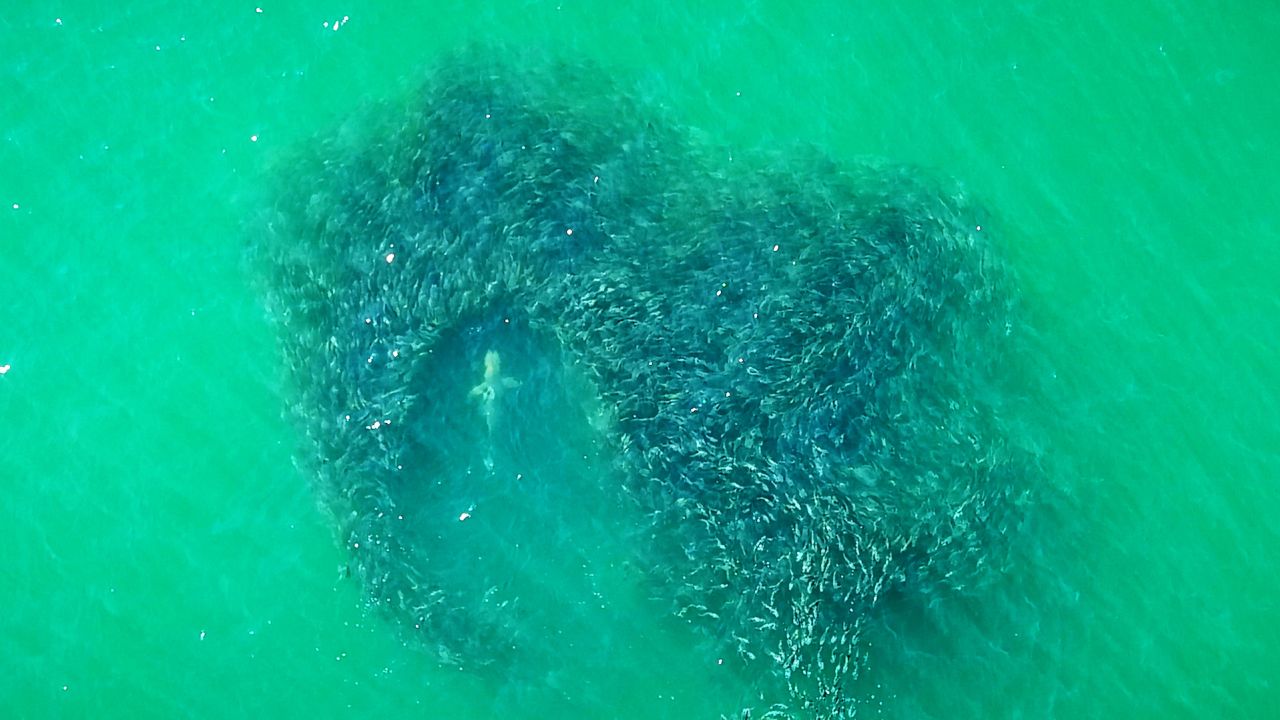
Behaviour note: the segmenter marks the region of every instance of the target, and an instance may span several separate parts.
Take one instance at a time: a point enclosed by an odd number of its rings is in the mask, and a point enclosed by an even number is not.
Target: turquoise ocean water
[[[931,3],[722,3],[319,3],[184,5],[55,3],[0,13],[0,560],[0,717],[52,717],[714,717],[735,707],[738,679],[723,677],[686,627],[646,613],[642,597],[615,661],[521,695],[436,664],[369,610],[295,457],[301,438],[284,413],[290,386],[245,251],[272,163],[371,100],[400,96],[443,51],[482,41],[593,60],[716,147],[781,149],[817,146],[839,159],[886,158],[959,180],[993,217],[990,229],[1015,271],[1034,339],[1026,349],[1045,397],[1028,423],[1046,463],[1044,485],[1017,536],[1013,571],[927,607],[886,607],[871,623],[862,715],[889,718],[1275,717],[1280,707],[1280,399],[1280,169],[1279,10],[1270,4],[1206,8],[1187,4],[974,3],[944,10]]]

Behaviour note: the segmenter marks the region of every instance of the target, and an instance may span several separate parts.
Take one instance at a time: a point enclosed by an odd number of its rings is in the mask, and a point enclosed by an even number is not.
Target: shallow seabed
[[[5,555],[0,593],[0,695],[10,717],[534,717],[556,712],[602,717],[698,717],[729,710],[719,699],[735,687],[679,620],[636,617],[653,628],[590,678],[556,677],[554,687],[524,695],[438,665],[368,609],[303,472],[294,466],[300,433],[283,415],[291,391],[245,250],[270,166],[371,99],[401,97],[439,54],[477,40],[586,58],[633,80],[636,93],[724,149],[818,147],[838,158],[883,157],[956,179],[994,216],[989,228],[1017,274],[1045,403],[1025,422],[1045,460],[1045,486],[1017,532],[1014,569],[984,586],[941,596],[931,605],[889,604],[871,621],[862,715],[889,718],[1090,717],[1268,717],[1280,703],[1280,563],[1275,516],[1280,510],[1280,363],[1280,214],[1271,191],[1280,182],[1280,99],[1274,94],[1280,10],[1211,11],[1170,4],[1009,5],[983,2],[942,13],[926,2],[854,10],[843,3],[700,3],[697,10],[646,4],[561,3],[470,4],[254,3],[212,9],[144,2],[111,11],[86,2],[7,11],[0,23],[0,469]],[[619,602],[643,609],[647,600],[619,570]],[[609,558],[581,558],[608,576]],[[593,457],[565,474],[592,473]]]

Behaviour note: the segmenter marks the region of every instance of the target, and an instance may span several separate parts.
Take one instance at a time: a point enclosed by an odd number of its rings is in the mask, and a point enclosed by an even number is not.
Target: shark
[[[494,350],[488,350],[484,358],[484,372],[482,382],[471,389],[468,396],[477,399],[480,412],[490,433],[492,433],[496,419],[499,397],[508,390],[520,387],[520,382],[502,374],[500,354]]]

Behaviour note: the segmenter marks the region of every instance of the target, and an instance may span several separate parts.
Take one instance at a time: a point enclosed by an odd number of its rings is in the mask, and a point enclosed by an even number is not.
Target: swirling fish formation
[[[610,419],[604,433],[613,469],[600,480],[639,508],[651,580],[668,603],[746,665],[762,667],[787,691],[770,713],[846,718],[857,705],[849,690],[865,662],[865,619],[889,595],[938,592],[970,582],[997,559],[1026,493],[1030,463],[1005,439],[1001,374],[1016,323],[1011,282],[971,203],[910,170],[880,165],[843,167],[814,153],[736,155],[697,143],[692,133],[579,63],[505,60],[471,51],[442,62],[408,103],[387,107],[317,142],[291,161],[257,255],[297,389],[295,407],[311,442],[305,456],[370,599],[444,660],[480,668],[521,643],[520,608],[502,599],[498,582],[462,583],[433,532],[405,532],[417,504],[437,502],[448,489],[406,492],[407,457],[423,465],[428,426],[444,422],[433,403],[431,359],[472,327],[517,326],[581,371]]]

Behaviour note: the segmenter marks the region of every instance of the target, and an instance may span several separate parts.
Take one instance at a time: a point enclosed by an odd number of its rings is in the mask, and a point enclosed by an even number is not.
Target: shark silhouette
[[[496,350],[488,350],[484,358],[484,374],[482,382],[471,389],[468,397],[478,398],[481,414],[484,418],[488,429],[492,433],[495,422],[499,397],[506,391],[520,386],[520,382],[502,374],[500,356]]]

